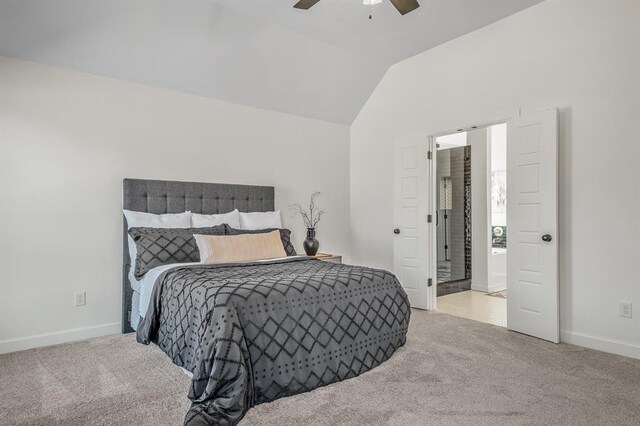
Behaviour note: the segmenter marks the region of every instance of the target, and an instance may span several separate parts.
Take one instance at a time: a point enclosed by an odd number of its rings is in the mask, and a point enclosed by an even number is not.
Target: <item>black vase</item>
[[[305,251],[308,256],[315,256],[318,251],[319,247],[319,243],[315,236],[315,228],[307,228],[307,237],[304,242],[303,245]]]

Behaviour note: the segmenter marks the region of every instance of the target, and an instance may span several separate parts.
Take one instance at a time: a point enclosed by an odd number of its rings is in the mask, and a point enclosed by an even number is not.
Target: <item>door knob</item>
[[[393,233],[397,235],[398,234],[400,234],[400,229],[396,228],[393,230]]]
[[[551,235],[547,234],[546,234],[542,236],[542,240],[545,242],[550,242],[552,239]]]

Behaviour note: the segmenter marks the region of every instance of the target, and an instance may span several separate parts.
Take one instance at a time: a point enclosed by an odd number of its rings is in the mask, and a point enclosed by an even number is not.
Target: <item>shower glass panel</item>
[[[457,147],[438,150],[437,161],[437,198],[436,221],[438,276],[438,283],[442,283],[470,279],[471,250],[470,207],[470,188],[470,146]]]

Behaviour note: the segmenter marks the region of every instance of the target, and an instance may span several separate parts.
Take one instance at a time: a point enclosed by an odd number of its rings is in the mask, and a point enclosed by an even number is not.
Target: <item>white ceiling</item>
[[[373,19],[368,19],[369,7],[362,4],[362,0],[323,0],[306,12],[292,8],[295,0],[0,0],[0,54],[32,61],[248,105],[346,124],[352,122],[390,65],[538,3],[543,0],[420,0],[421,8],[402,17],[387,0],[372,7]]]

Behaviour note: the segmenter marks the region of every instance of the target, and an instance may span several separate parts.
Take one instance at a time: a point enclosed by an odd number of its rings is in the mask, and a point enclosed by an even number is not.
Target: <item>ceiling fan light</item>
[[[366,5],[373,5],[378,4],[382,2],[382,0],[363,0],[363,4]]]

